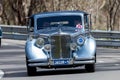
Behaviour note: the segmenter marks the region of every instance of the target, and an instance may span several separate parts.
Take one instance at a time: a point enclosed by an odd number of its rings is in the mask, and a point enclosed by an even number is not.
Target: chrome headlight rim
[[[85,41],[85,37],[81,36],[79,36],[77,40],[77,44],[81,46],[83,45]]]
[[[42,48],[44,46],[45,42],[43,38],[37,38],[35,42],[35,45],[40,48]]]

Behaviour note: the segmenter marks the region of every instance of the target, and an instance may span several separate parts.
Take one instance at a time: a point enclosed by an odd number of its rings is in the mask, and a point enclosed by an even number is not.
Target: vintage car
[[[84,65],[87,72],[93,72],[95,71],[96,53],[96,42],[94,38],[90,35],[90,14],[87,13],[82,11],[57,11],[55,12],[46,12],[33,15],[30,18],[29,16],[28,27],[28,38],[26,42],[25,49],[26,57],[26,61],[27,71],[28,75],[34,75],[37,71],[37,69],[42,68],[46,68],[50,69],[57,68],[65,68],[76,67]]]
[[[1,48],[1,44],[2,34],[2,28],[0,26],[0,46]]]

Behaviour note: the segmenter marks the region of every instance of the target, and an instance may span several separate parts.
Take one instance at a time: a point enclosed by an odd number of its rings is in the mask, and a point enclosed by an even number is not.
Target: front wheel
[[[91,64],[86,64],[85,67],[86,71],[89,72],[95,72],[95,63]]]
[[[31,67],[27,66],[27,72],[28,76],[34,76],[36,73],[36,67]]]
[[[37,70],[36,67],[32,67],[28,66],[28,62],[26,58],[26,62],[27,72],[28,76],[32,76],[35,75]]]

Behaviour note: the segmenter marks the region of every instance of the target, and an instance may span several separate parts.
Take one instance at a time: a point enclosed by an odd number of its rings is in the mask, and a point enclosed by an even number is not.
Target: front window
[[[44,29],[50,27],[57,27],[61,25],[61,26],[68,27],[75,27],[73,28],[77,27],[77,24],[79,28],[81,26],[78,25],[81,25],[82,27],[83,23],[82,25],[82,20],[81,16],[52,16],[54,17],[50,17],[38,18],[37,21],[37,30]]]

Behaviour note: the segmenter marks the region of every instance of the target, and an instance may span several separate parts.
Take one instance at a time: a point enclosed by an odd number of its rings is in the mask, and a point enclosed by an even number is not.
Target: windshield
[[[82,25],[82,21],[81,16],[74,16],[70,15],[72,16],[56,16],[50,17],[38,18],[37,21],[37,30],[49,28],[47,27],[51,28],[55,27],[53,28],[58,28],[59,26],[63,26],[65,28],[66,27],[70,27],[77,28],[75,27],[81,28],[80,24],[81,25]],[[78,25],[78,26],[77,27],[77,25]]]

